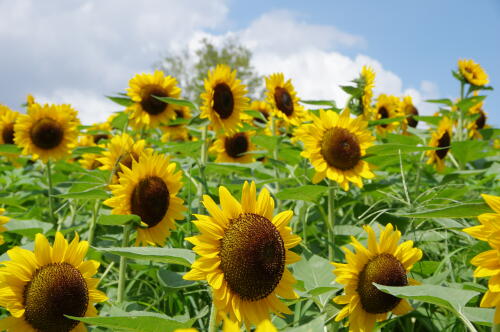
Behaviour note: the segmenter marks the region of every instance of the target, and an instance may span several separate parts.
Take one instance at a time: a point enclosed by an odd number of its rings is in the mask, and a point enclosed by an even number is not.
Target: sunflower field
[[[433,116],[420,115],[410,96],[374,95],[376,72],[366,65],[344,90],[350,97],[344,106],[332,100],[302,100],[291,79],[278,72],[264,78],[265,97],[251,101],[235,69],[218,64],[207,73],[200,105],[184,98],[176,78],[159,71],[132,76],[127,90],[109,98],[123,108],[101,124],[82,125],[72,105],[42,104],[29,94],[21,113],[0,105],[0,330],[17,332],[122,331],[258,331],[500,331],[500,144],[499,129],[488,126],[485,99],[492,89],[484,69],[472,60],[459,60],[449,79],[456,81],[457,91],[454,99],[426,100],[436,108]]]

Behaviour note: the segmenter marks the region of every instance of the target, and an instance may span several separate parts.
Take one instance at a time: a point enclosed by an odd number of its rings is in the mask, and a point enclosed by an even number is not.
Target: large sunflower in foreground
[[[290,78],[286,82],[283,73],[275,73],[265,78],[266,84],[266,94],[268,103],[272,106],[274,115],[284,120],[288,123],[292,124],[296,126],[300,125],[305,115],[304,113],[304,109],[299,103],[299,99]]]
[[[390,95],[382,94],[379,95],[375,109],[375,120],[391,119],[403,116],[400,111],[400,101],[398,97]],[[376,126],[376,129],[379,134],[383,135],[388,132],[392,132],[396,130],[400,123],[399,121],[395,121],[387,124],[380,124]]]
[[[102,157],[95,159],[103,165],[98,168],[104,170],[109,170],[113,171],[113,183],[118,183],[118,173],[124,169],[119,165],[123,165],[131,169],[133,160],[138,161],[143,152],[150,154],[154,151],[150,148],[146,148],[146,141],[144,140],[134,141],[131,136],[125,133],[115,136],[110,140],[106,146],[106,150],[102,152]]]
[[[311,115],[312,120],[312,124],[305,124],[298,128],[296,135],[298,139],[304,142],[304,150],[300,155],[304,157],[310,159],[311,163],[315,169],[316,173],[313,178],[313,183],[317,183],[321,181],[326,177],[337,182],[345,190],[349,190],[349,182],[356,184],[360,189],[363,185],[362,178],[370,179],[374,177],[367,162],[361,159],[366,153],[366,149],[373,144],[375,139],[367,129],[367,122],[360,117],[351,120],[349,110],[345,109],[340,115],[332,111],[326,111],[320,110],[320,116]]]
[[[46,104],[42,106],[38,104],[33,104],[28,114],[19,116],[14,128],[15,135],[14,140],[15,144],[24,149],[22,153],[27,155],[32,154],[35,159],[41,159],[44,163],[51,159],[60,159],[68,155],[73,145],[75,145],[78,134],[76,125],[77,123],[71,110],[69,105],[50,105]]]
[[[134,103],[134,104],[128,107],[127,111],[130,115],[130,124],[134,129],[149,128],[157,128],[161,122],[167,123],[169,119],[175,118],[175,114],[174,110],[176,106],[171,104],[166,103],[155,98],[155,97],[163,97],[180,98],[181,90],[177,85],[177,80],[170,76],[165,76],[162,71],[157,70],[152,74],[138,74],[131,79],[129,83],[129,88],[127,88],[127,93]]]
[[[378,243],[374,230],[369,226],[363,226],[368,235],[368,247],[364,246],[352,236],[351,241],[355,253],[343,246],[346,258],[346,263],[331,263],[336,267],[333,271],[336,276],[336,282],[344,285],[344,294],[334,298],[335,303],[345,305],[334,320],[339,321],[349,316],[349,331],[372,331],[376,321],[382,321],[386,319],[389,312],[402,316],[413,309],[408,301],[383,292],[376,288],[373,283],[389,286],[405,286],[419,283],[407,276],[413,265],[422,258],[422,250],[413,247],[413,241],[407,241],[398,245],[401,235],[400,231],[395,231],[390,222],[381,233]]]
[[[189,280],[206,280],[213,289],[213,301],[219,313],[229,315],[231,320],[247,324],[258,324],[269,317],[269,312],[292,314],[287,306],[280,301],[277,296],[289,299],[297,298],[292,286],[297,282],[285,265],[297,262],[301,257],[289,250],[301,242],[300,237],[292,234],[288,224],[293,214],[291,210],[282,212],[273,217],[274,202],[266,188],[262,189],[257,199],[255,182],[250,183],[244,182],[241,203],[236,200],[224,186],[219,188],[221,210],[207,194],[203,198],[203,204],[211,216],[195,215],[198,219],[193,222],[202,234],[185,239],[195,245],[193,250],[200,256],[193,264],[191,270],[183,278]]]
[[[240,119],[241,113],[248,105],[248,98],[244,97],[247,92],[245,85],[241,84],[240,80],[236,79],[236,70],[231,71],[230,67],[226,65],[217,65],[215,69],[208,72],[208,76],[204,81],[204,86],[205,90],[201,95],[204,104],[200,107],[201,113],[200,117],[209,119],[215,131],[223,130],[229,132],[235,131],[240,124]]]
[[[183,200],[177,196],[182,184],[181,179],[182,171],[175,172],[176,164],[169,162],[168,156],[156,154],[144,154],[140,156],[139,162],[133,161],[131,169],[122,165],[122,173],[119,178],[119,184],[110,185],[113,197],[103,203],[113,208],[112,213],[120,215],[133,214],[141,216],[142,226],[137,228],[136,245],[149,244],[164,245],[166,239],[170,234],[170,230],[175,228],[175,220],[184,219],[183,213],[186,209],[183,205]]]
[[[2,262],[4,266],[0,268],[0,305],[8,310],[12,316],[0,320],[0,330],[6,330],[10,332],[53,332],[57,331],[66,332],[81,332],[87,330],[83,323],[65,317],[64,315],[80,317],[96,316],[97,312],[93,304],[107,300],[106,295],[95,288],[99,280],[92,278],[97,272],[100,263],[92,260],[84,261],[89,245],[87,241],[79,241],[78,234],[69,245],[61,233],[57,231],[52,248],[43,234],[36,235],[34,252],[17,247],[7,251],[11,260]]]
[[[371,119],[373,110],[372,109],[372,103],[373,91],[375,83],[375,73],[372,68],[367,66],[363,66],[361,73],[361,78],[363,82],[363,94],[360,100],[362,108],[363,113],[366,119]]]
[[[487,241],[492,249],[479,254],[472,259],[471,263],[477,267],[474,273],[474,278],[487,277],[491,277],[488,283],[488,290],[485,294],[480,304],[481,307],[496,307],[494,319],[495,324],[500,324],[500,258],[499,254],[500,250],[500,197],[491,195],[481,194],[488,205],[493,209],[495,213],[487,213],[479,215],[478,219],[481,225],[467,228],[462,231],[482,241]]]
[[[164,133],[161,138],[161,142],[178,141],[187,141],[189,138],[189,132],[186,124],[175,124],[169,125],[159,127]],[[175,120],[180,119],[188,120],[192,118],[191,111],[189,107],[183,106],[181,107],[177,106],[174,111],[176,115]]]
[[[3,225],[7,223],[10,219],[10,218],[1,215],[5,212],[5,209],[1,208],[0,209],[0,233],[4,232],[7,230]],[[4,239],[2,235],[0,235],[0,245],[4,243]]]
[[[212,153],[217,153],[216,162],[250,163],[254,161],[254,155],[248,152],[255,150],[255,145],[251,142],[251,138],[254,134],[254,132],[241,132],[233,134],[219,136],[209,151]]]
[[[431,139],[428,146],[439,148],[438,150],[430,150],[426,151],[426,154],[429,158],[426,164],[435,164],[438,171],[442,171],[445,166],[444,160],[449,151],[451,143],[452,133],[452,123],[450,119],[445,116],[439,123],[437,130],[432,133]]]
[[[400,106],[401,111],[402,115],[406,117],[402,122],[402,129],[403,133],[407,132],[408,127],[416,128],[418,124],[418,120],[414,117],[419,115],[418,109],[414,106],[411,96],[405,96],[402,100]]]
[[[460,74],[464,77],[467,82],[473,85],[479,86],[483,86],[489,83],[488,75],[479,64],[476,63],[472,60],[462,59],[458,61],[458,66]]]

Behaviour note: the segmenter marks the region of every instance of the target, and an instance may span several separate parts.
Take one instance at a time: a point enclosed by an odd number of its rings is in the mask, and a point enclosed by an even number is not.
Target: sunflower
[[[124,133],[123,134],[112,137],[106,146],[106,150],[102,152],[102,157],[95,159],[103,165],[98,168],[104,170],[109,170],[113,171],[113,183],[117,183],[120,170],[123,171],[120,165],[131,168],[133,160],[137,161],[143,152],[150,154],[154,151],[149,148],[145,148],[146,142],[145,140],[140,140],[136,142],[128,134]]]
[[[129,88],[127,88],[127,93],[134,103],[126,109],[130,115],[130,124],[134,129],[149,128],[157,128],[161,122],[166,122],[176,116],[174,110],[176,106],[171,104],[166,103],[155,98],[155,97],[163,97],[180,98],[181,90],[177,85],[177,80],[170,76],[165,76],[162,71],[157,70],[152,74],[137,74],[129,82]]]
[[[488,290],[485,294],[480,304],[481,307],[496,307],[494,319],[495,324],[500,324],[500,243],[499,239],[500,223],[500,197],[490,195],[482,194],[483,198],[489,206],[493,209],[495,213],[487,213],[479,215],[478,219],[481,225],[467,228],[462,230],[473,237],[483,241],[487,241],[492,249],[479,254],[472,259],[471,263],[477,267],[474,273],[474,278],[487,277],[491,277],[488,284]]]
[[[213,289],[213,301],[218,311],[229,316],[231,320],[247,324],[258,324],[269,317],[269,312],[292,314],[287,306],[280,301],[277,296],[293,300],[298,297],[291,287],[297,282],[285,265],[299,261],[301,257],[289,250],[301,242],[301,237],[291,234],[291,228],[287,226],[293,214],[291,210],[282,212],[273,217],[274,202],[266,188],[262,189],[257,199],[255,183],[244,182],[241,203],[236,200],[225,187],[221,186],[219,192],[221,210],[209,196],[203,196],[203,204],[211,216],[195,215],[198,220],[193,221],[200,231],[201,235],[185,238],[194,245],[194,250],[200,257],[193,263],[192,268],[183,278],[187,280],[206,280]]]
[[[400,102],[399,98],[391,95],[382,94],[378,96],[375,112],[375,120],[378,120],[392,118],[396,118],[402,116],[400,112]],[[399,124],[398,120],[390,123],[377,125],[376,129],[379,134],[383,135],[388,132],[392,132],[395,131]]]
[[[100,154],[88,153],[84,153],[78,161],[80,165],[86,169],[91,170],[97,169],[98,168],[102,166],[102,163],[96,160],[102,156]]]
[[[164,245],[166,239],[169,235],[171,229],[175,229],[175,220],[184,219],[183,213],[186,209],[183,205],[183,200],[177,196],[182,184],[181,179],[182,171],[175,172],[176,164],[169,162],[168,156],[156,154],[142,154],[138,162],[134,160],[130,169],[122,164],[122,173],[119,178],[119,184],[110,186],[113,196],[103,203],[113,208],[112,213],[121,215],[134,214],[141,218],[142,226],[137,229],[136,245],[149,244]]]
[[[418,120],[413,117],[419,115],[418,109],[413,104],[411,96],[406,96],[402,99],[400,108],[403,116],[405,116],[405,119],[403,119],[402,124],[402,129],[403,133],[406,133],[407,131],[408,126],[414,128],[416,128],[418,124]]]
[[[274,115],[281,119],[285,120],[286,122],[296,126],[300,125],[305,115],[304,113],[304,109],[299,103],[299,99],[290,79],[285,82],[283,73],[275,73],[265,78],[266,86],[267,101],[272,107]]]
[[[216,162],[250,163],[254,161],[254,156],[250,152],[255,150],[255,145],[251,142],[251,138],[254,134],[254,132],[241,132],[233,134],[219,136],[209,151],[212,153],[217,153]]]
[[[240,120],[241,112],[247,107],[248,99],[244,96],[247,92],[245,85],[241,84],[241,81],[236,79],[236,70],[231,71],[230,67],[226,65],[217,65],[215,69],[208,72],[208,76],[204,81],[205,92],[200,95],[204,104],[200,107],[201,113],[201,118],[209,118],[212,126],[216,132],[222,129],[228,132],[235,131],[240,125]]]
[[[28,108],[34,104],[36,103],[35,100],[34,96],[30,94],[28,94],[26,100],[26,105]]]
[[[363,66],[361,73],[361,78],[363,82],[363,94],[360,100],[363,112],[366,119],[370,119],[373,111],[371,103],[372,103],[373,91],[375,83],[375,73],[372,68],[367,66]]]
[[[255,117],[245,113],[242,114],[242,119],[248,123],[254,126],[259,127],[263,127],[267,124],[269,119],[272,112],[272,108],[267,102],[255,100],[251,102],[249,109],[258,112],[263,116],[259,117]]]
[[[49,243],[45,236],[40,233],[36,235],[34,252],[17,247],[7,251],[11,260],[2,262],[4,266],[0,268],[0,305],[7,309],[12,316],[0,320],[0,330],[5,330],[13,332],[34,332],[71,331],[76,332],[86,331],[84,324],[78,321],[67,318],[63,315],[81,317],[96,316],[97,312],[93,303],[107,301],[106,295],[95,288],[99,280],[91,277],[97,273],[99,262],[91,260],[83,261],[89,246],[88,241],[80,241],[77,234],[69,245],[61,233],[57,231],[53,247]]]
[[[468,126],[467,126],[469,138],[482,139],[482,135],[479,131],[482,129],[490,127],[486,123],[487,117],[487,113],[483,109],[483,100],[477,104],[469,109],[469,114],[479,116],[474,120],[469,122]]]
[[[430,150],[426,151],[426,154],[429,158],[426,164],[431,164],[435,163],[438,171],[442,171],[445,165],[444,160],[448,152],[451,143],[452,133],[452,123],[450,119],[445,116],[439,123],[437,130],[433,133],[430,141],[428,146],[440,148],[439,150]]]
[[[483,86],[489,83],[488,76],[487,74],[480,65],[471,60],[462,59],[458,61],[458,66],[460,73],[465,79],[469,84],[477,86]]]
[[[184,124],[178,124],[174,125],[169,125],[160,127],[164,133],[161,138],[161,142],[178,141],[187,141],[189,138],[189,132],[187,126]],[[187,120],[192,118],[192,116],[190,108],[185,106],[181,106],[174,109],[176,115],[175,119],[183,119]]]
[[[0,116],[2,116],[7,113],[12,111],[8,106],[1,104],[0,105]]]
[[[375,232],[370,226],[363,226],[368,235],[368,247],[363,246],[359,241],[351,237],[352,245],[355,249],[355,253],[346,247],[342,247],[346,257],[346,264],[340,263],[332,263],[336,268],[332,271],[336,276],[336,282],[344,285],[345,294],[335,297],[333,301],[338,304],[346,304],[338,314],[335,320],[340,321],[349,315],[349,331],[372,331],[376,321],[384,321],[390,311],[399,316],[413,310],[407,300],[398,298],[377,289],[372,283],[376,283],[388,286],[405,286],[419,283],[407,276],[413,265],[422,258],[422,250],[413,247],[413,241],[407,241],[398,245],[401,235],[400,231],[394,230],[393,225],[389,223],[381,233],[379,242],[377,243]]]
[[[1,208],[0,209],[0,233],[5,232],[7,230],[3,225],[7,223],[10,219],[10,218],[1,215],[5,212],[5,209]],[[4,239],[2,235],[0,234],[0,245],[4,243]]]
[[[27,155],[32,154],[34,159],[40,158],[44,163],[51,159],[60,159],[69,154],[71,147],[75,144],[78,135],[77,131],[76,122],[73,118],[74,115],[70,112],[69,105],[47,105],[32,104],[30,111],[27,115],[19,115],[18,119],[14,127],[15,136],[14,143],[23,149],[22,153]]]
[[[374,138],[367,129],[367,122],[360,117],[353,119],[350,118],[349,110],[345,109],[340,115],[332,111],[326,111],[320,110],[320,116],[311,115],[313,123],[303,125],[295,132],[298,139],[304,142],[304,150],[300,155],[310,160],[316,172],[312,180],[314,184],[321,181],[326,177],[337,182],[345,190],[349,190],[349,182],[356,184],[360,189],[363,185],[362,178],[370,179],[374,177],[367,162],[361,159],[366,153],[366,149],[373,144]]]
[[[90,145],[95,145],[102,144],[103,139],[104,140],[108,140],[111,138],[111,134],[112,128],[109,122],[105,122],[101,123],[95,123],[89,127],[87,129],[87,134],[92,140],[92,144]]]
[[[19,113],[11,110],[7,108],[0,116],[0,144],[14,144],[14,126],[17,119],[19,115]]]

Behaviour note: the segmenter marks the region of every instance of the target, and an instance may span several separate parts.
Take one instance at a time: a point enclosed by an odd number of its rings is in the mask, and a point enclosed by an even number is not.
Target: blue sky
[[[342,106],[347,97],[338,87],[357,76],[362,65],[367,64],[375,68],[377,74],[376,91],[400,95],[410,94],[423,114],[433,114],[435,105],[424,103],[425,99],[442,97],[455,98],[458,94],[458,84],[451,74],[459,58],[471,58],[480,63],[490,76],[490,82],[497,90],[489,93],[485,106],[491,124],[500,127],[500,36],[500,1],[488,0],[475,2],[443,0],[439,1],[278,1],[192,0],[186,1],[164,0],[144,0],[139,7],[133,0],[82,0],[69,2],[62,0],[39,1],[33,0],[0,0],[0,70],[3,84],[0,90],[0,101],[16,109],[24,102],[27,94],[32,93],[41,102],[70,103],[77,107],[84,124],[103,120],[118,107],[103,97],[124,90],[130,78],[136,73],[151,71],[152,64],[168,51],[174,52],[188,46],[193,51],[202,38],[208,38],[216,43],[227,36],[236,36],[254,52],[254,66],[261,75],[282,71],[293,80],[299,95],[305,99],[333,98]]]

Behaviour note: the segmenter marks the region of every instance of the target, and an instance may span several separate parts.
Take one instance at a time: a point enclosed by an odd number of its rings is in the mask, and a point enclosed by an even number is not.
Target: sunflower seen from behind
[[[10,260],[1,263],[5,266],[0,267],[0,305],[8,310],[12,316],[0,320],[0,330],[6,330],[10,332],[82,332],[87,330],[83,323],[68,318],[63,315],[82,317],[96,316],[97,312],[94,306],[95,303],[107,301],[106,295],[95,288],[99,280],[92,278],[97,272],[99,265],[98,261],[84,259],[89,246],[88,241],[80,241],[76,233],[72,242],[68,244],[61,233],[57,231],[52,248],[46,237],[40,233],[36,235],[34,251],[23,249],[17,246],[7,251]]]
[[[458,68],[460,73],[467,82],[472,85],[479,86],[483,86],[489,83],[488,75],[480,65],[480,64],[476,63],[471,59],[462,59],[458,61]]]
[[[142,153],[151,154],[153,150],[150,148],[146,148],[146,141],[142,140],[134,141],[132,137],[125,133],[120,134],[122,135],[117,135],[111,138],[111,139],[106,145],[106,150],[102,152],[102,157],[96,158],[96,161],[100,163],[99,169],[104,170],[111,170],[113,173],[112,183],[117,183],[121,171],[123,171],[122,165],[128,168],[132,168],[132,162],[138,160]]]
[[[253,130],[250,132],[242,132],[226,135],[220,135],[209,150],[209,152],[218,154],[217,155],[215,162],[251,163],[255,160],[254,155],[250,153],[255,150],[255,145],[251,142],[251,138],[254,134]]]
[[[161,138],[161,142],[178,141],[185,141],[189,140],[189,132],[186,123],[180,123],[178,124],[174,124],[162,126],[160,127],[163,133],[164,133]],[[188,120],[192,118],[192,114],[190,108],[185,106],[177,106],[174,110],[176,116],[175,116],[174,120]]]
[[[200,108],[201,112],[200,118],[209,118],[212,127],[216,131],[234,132],[237,128],[241,126],[241,112],[248,107],[248,98],[245,96],[247,92],[245,85],[242,84],[240,80],[236,78],[237,72],[226,65],[217,65],[215,69],[209,70],[207,78],[204,81],[204,87],[205,91],[200,95],[203,103]]]
[[[269,317],[269,312],[291,314],[291,311],[277,296],[294,300],[297,296],[293,289],[296,280],[286,266],[300,260],[300,256],[289,250],[300,243],[301,238],[293,234],[288,224],[294,213],[289,210],[274,215],[274,202],[267,189],[263,188],[257,198],[255,183],[244,182],[240,204],[225,187],[219,187],[220,209],[209,195],[203,196],[203,203],[210,215],[194,215],[198,219],[193,222],[200,231],[201,235],[185,238],[194,245],[193,250],[200,256],[192,265],[191,270],[183,278],[189,280],[207,280],[213,291],[213,301],[219,313],[226,315],[233,321],[244,323],[248,326],[252,324],[257,325]]]
[[[437,170],[440,171],[444,170],[445,164],[444,160],[450,149],[451,142],[452,136],[452,121],[448,117],[444,117],[439,123],[438,127],[432,134],[429,144],[430,147],[439,148],[436,150],[430,150],[426,151],[426,155],[430,158],[427,160],[427,164],[434,164]]]
[[[183,200],[177,196],[182,186],[182,171],[176,171],[176,164],[171,162],[167,156],[158,154],[142,154],[138,162],[133,160],[131,168],[123,165],[118,184],[110,185],[113,197],[109,198],[103,203],[113,208],[112,213],[120,215],[135,214],[141,218],[142,224],[137,229],[136,245],[154,245],[163,246],[172,229],[175,229],[175,220],[184,219],[183,213],[186,209],[183,204]]]
[[[137,130],[144,128],[155,128],[176,116],[174,110],[177,106],[166,103],[154,97],[161,97],[180,98],[181,90],[177,85],[177,80],[170,76],[166,76],[161,70],[157,70],[152,74],[148,74],[144,73],[135,75],[129,82],[129,88],[127,88],[127,95],[131,98],[134,103],[126,109],[130,118],[130,125]]]
[[[400,110],[400,101],[398,97],[390,95],[382,94],[378,97],[375,109],[375,114],[374,119],[376,120],[391,119],[403,116]],[[395,121],[385,124],[380,124],[376,126],[376,130],[378,134],[383,135],[389,132],[393,132],[400,126],[400,121]]]
[[[371,67],[367,66],[363,66],[361,72],[361,77],[363,89],[363,94],[361,98],[360,97],[362,111],[366,120],[371,119],[373,111],[372,105],[373,91],[375,84],[375,71]]]
[[[266,89],[267,101],[272,107],[273,111],[273,115],[281,119],[290,124],[297,126],[301,124],[305,115],[304,113],[304,109],[299,103],[299,99],[290,78],[286,82],[283,73],[275,73],[265,78],[266,84]]]
[[[479,240],[488,242],[491,249],[483,252],[474,257],[470,262],[477,267],[474,272],[474,278],[479,278],[490,277],[488,284],[488,289],[481,300],[480,307],[495,307],[494,324],[500,324],[500,236],[500,197],[486,194],[482,194],[482,197],[495,213],[485,213],[478,216],[478,219],[481,225],[470,227],[463,230],[466,233]]]
[[[34,159],[41,159],[44,163],[51,159],[56,160],[61,159],[68,155],[71,149],[76,143],[78,133],[76,125],[78,121],[75,120],[72,108],[68,105],[46,105],[33,104],[28,114],[20,114],[14,127],[15,136],[14,143],[23,149],[22,153],[26,155],[32,155]]]
[[[303,125],[296,130],[296,137],[304,143],[304,151],[301,152],[301,156],[309,159],[316,172],[312,180],[315,184],[326,178],[337,182],[344,190],[348,190],[350,181],[359,187],[363,187],[362,178],[370,179],[375,176],[372,172],[368,163],[361,159],[366,153],[366,149],[373,144],[375,139],[367,129],[368,122],[359,117],[355,119],[350,118],[350,112],[346,108],[340,115],[335,112],[320,110],[320,117],[311,114],[312,123]]]
[[[368,236],[367,247],[363,246],[359,241],[351,236],[351,245],[355,248],[354,252],[346,247],[341,248],[345,253],[346,263],[332,263],[336,268],[332,271],[336,276],[336,282],[344,285],[344,294],[334,298],[334,302],[341,305],[345,305],[337,315],[335,320],[340,321],[348,317],[349,332],[373,331],[376,322],[386,320],[389,312],[402,316],[413,309],[408,301],[383,292],[377,289],[372,283],[376,283],[388,286],[401,286],[414,285],[419,283],[407,276],[414,264],[422,258],[422,250],[413,247],[413,241],[406,241],[400,244],[401,233],[389,223],[380,233],[380,240],[377,242],[375,233],[371,226],[363,226]]]

